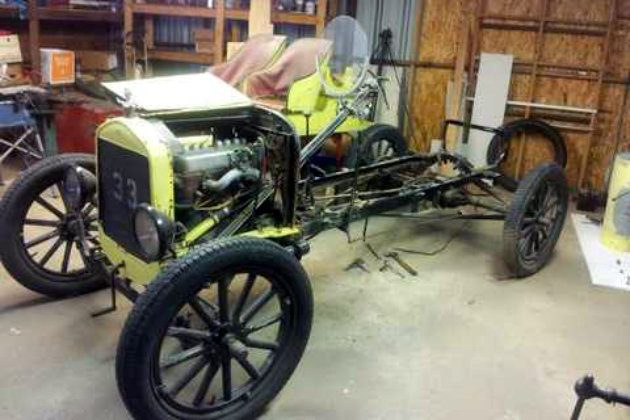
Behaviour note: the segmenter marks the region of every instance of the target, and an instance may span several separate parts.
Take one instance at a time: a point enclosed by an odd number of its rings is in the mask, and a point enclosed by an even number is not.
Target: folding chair
[[[3,162],[13,153],[20,154],[28,166],[28,159],[34,158],[38,160],[44,158],[44,150],[42,141],[35,121],[28,111],[23,101],[17,100],[6,100],[0,101],[0,149],[7,148],[0,155],[0,185],[3,184],[1,169]]]

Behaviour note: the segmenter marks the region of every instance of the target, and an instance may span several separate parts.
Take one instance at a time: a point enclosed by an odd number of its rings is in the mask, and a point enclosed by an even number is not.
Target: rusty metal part
[[[418,272],[405,261],[402,259],[398,252],[392,251],[385,254],[385,257],[388,257],[393,259],[406,271],[411,275],[413,276],[417,276]]]

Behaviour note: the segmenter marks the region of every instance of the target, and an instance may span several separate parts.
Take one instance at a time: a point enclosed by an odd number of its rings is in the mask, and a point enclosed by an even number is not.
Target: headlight
[[[170,247],[173,241],[174,229],[172,221],[166,216],[148,204],[143,203],[137,206],[134,216],[134,229],[136,239],[146,259],[150,261],[154,261],[160,259]]]
[[[86,202],[94,193],[96,189],[96,178],[91,172],[81,167],[75,166],[71,166],[66,170],[63,187],[63,194],[67,205],[76,210],[81,209]]]

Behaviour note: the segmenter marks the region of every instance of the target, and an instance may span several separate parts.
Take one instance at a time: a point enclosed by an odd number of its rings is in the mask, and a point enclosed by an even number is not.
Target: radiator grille
[[[139,246],[136,241],[133,229],[133,215],[135,207],[141,203],[150,203],[150,190],[149,163],[146,157],[123,148],[105,140],[99,139],[98,146],[99,213],[104,232],[126,250],[136,256],[142,258]]]

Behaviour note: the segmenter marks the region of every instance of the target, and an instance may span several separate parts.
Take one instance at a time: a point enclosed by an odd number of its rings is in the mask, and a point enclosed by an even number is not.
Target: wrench
[[[385,257],[389,257],[393,259],[406,271],[411,275],[413,276],[417,276],[418,272],[401,258],[398,252],[393,251],[385,254],[384,253]]]

